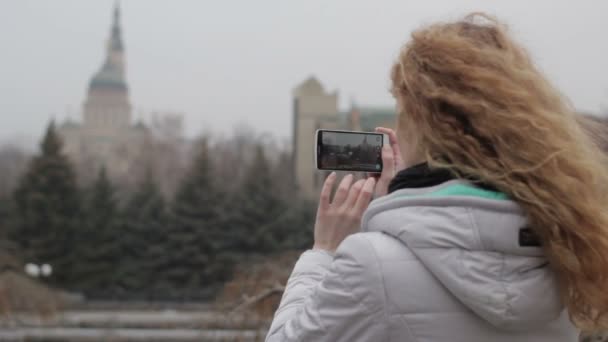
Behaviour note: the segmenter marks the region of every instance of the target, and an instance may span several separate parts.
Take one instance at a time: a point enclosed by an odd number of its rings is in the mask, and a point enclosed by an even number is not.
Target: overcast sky
[[[516,36],[529,48],[539,65],[580,110],[597,112],[608,105],[608,1],[592,0],[493,0],[360,0],[208,0],[122,0],[123,37],[126,47],[127,77],[136,114],[159,110],[179,111],[185,114],[186,132],[190,135],[203,131],[229,132],[236,124],[247,123],[257,130],[285,137],[290,136],[292,88],[311,75],[316,75],[329,90],[339,90],[341,106],[347,107],[352,97],[360,105],[394,105],[387,91],[389,66],[412,29],[435,20],[455,18],[469,11],[488,11],[507,22]],[[0,23],[0,141],[24,135],[37,139],[51,116],[63,120],[68,114],[78,120],[88,80],[103,62],[114,0],[1,0]]]

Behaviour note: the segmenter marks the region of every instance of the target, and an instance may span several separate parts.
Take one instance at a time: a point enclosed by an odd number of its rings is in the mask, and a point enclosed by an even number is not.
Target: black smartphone
[[[316,133],[315,161],[317,169],[322,170],[327,170],[381,173],[383,167],[382,163],[381,152],[385,139],[384,135],[380,133],[347,131],[319,129]]]

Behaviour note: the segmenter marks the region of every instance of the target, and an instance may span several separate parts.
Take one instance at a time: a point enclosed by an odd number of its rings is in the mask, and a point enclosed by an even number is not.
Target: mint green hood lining
[[[501,192],[492,191],[479,188],[471,185],[459,184],[454,184],[437,190],[426,194],[422,194],[418,196],[434,197],[455,196],[466,196],[483,198],[487,199],[502,200],[507,200],[509,199],[507,195]]]
[[[479,188],[469,184],[458,183],[438,188],[432,191],[425,193],[400,194],[392,198],[405,198],[428,197],[437,197],[460,196],[474,197],[495,200],[509,200],[509,197],[503,193]]]

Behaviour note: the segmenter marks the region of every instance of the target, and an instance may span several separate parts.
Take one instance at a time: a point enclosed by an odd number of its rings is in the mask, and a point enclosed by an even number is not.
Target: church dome
[[[89,85],[89,89],[101,87],[107,87],[119,89],[126,89],[127,87],[126,83],[120,69],[110,63],[105,63],[101,70],[96,73],[92,78]]]
[[[100,88],[108,88],[120,90],[126,90],[127,86],[124,75],[124,66],[123,61],[124,47],[122,42],[121,31],[119,20],[120,16],[120,11],[117,3],[114,11],[114,15],[110,38],[107,43],[107,54],[105,62],[102,67],[92,78],[89,84],[89,90]]]

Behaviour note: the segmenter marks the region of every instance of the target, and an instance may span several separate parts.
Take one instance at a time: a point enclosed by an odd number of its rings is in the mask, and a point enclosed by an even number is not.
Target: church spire
[[[119,1],[116,1],[112,13],[112,23],[109,37],[106,43],[106,56],[100,70],[95,74],[90,83],[90,88],[94,88],[99,86],[104,87],[112,87],[116,89],[122,89],[126,90],[127,86],[125,78],[125,72],[124,47],[122,39],[122,31],[120,23],[121,14]]]
[[[114,23],[115,27],[119,22],[120,16],[120,4],[119,0],[117,0],[115,1],[114,10]]]
[[[120,19],[121,16],[120,5],[116,0],[112,12],[110,35],[106,43],[106,54],[104,62],[98,72],[94,74],[89,84],[88,94],[83,107],[84,121],[84,126],[94,129],[112,129],[129,127],[131,123],[131,108],[128,96],[128,88],[125,76],[125,70],[124,49]]]
[[[123,46],[122,42],[120,22],[120,2],[117,0],[114,6],[113,17],[113,21],[111,35],[109,45],[109,50],[119,51],[123,51]]]

